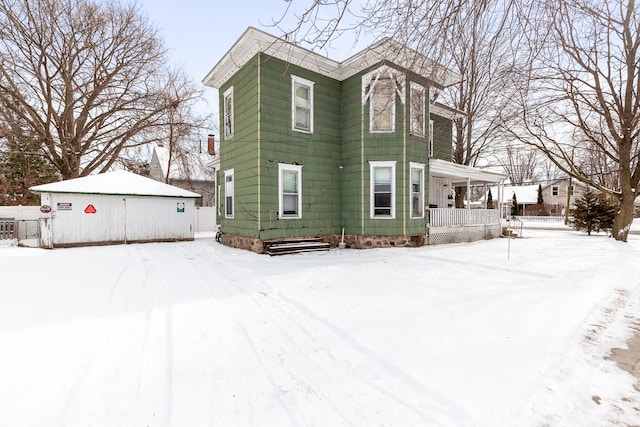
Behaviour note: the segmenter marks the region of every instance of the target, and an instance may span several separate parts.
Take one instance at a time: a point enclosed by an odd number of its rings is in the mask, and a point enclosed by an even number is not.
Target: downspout
[[[360,186],[361,190],[361,235],[365,235],[365,214],[366,214],[364,190],[364,171],[365,167],[364,160],[364,104],[361,100],[361,145],[360,149],[361,153],[361,160],[360,164],[361,170],[361,182]]]
[[[257,90],[257,140],[257,178],[258,182],[257,189],[258,195],[257,193],[258,201],[257,199],[258,210],[257,214],[258,218],[257,224],[258,238],[261,238],[261,228],[262,230],[261,221],[261,58],[262,54],[258,52],[258,64],[257,71],[258,75]]]
[[[404,173],[402,175],[402,196],[403,218],[403,235],[406,236],[407,234],[407,197],[406,199],[407,190],[406,186],[407,180],[406,168],[407,164],[407,133],[406,135],[407,110],[406,106],[408,101],[405,99],[403,111],[403,164],[402,169],[404,169]],[[409,96],[410,91],[405,91],[405,96]],[[407,79],[405,74],[405,82],[408,82],[408,77]],[[409,167],[410,174],[411,172]]]

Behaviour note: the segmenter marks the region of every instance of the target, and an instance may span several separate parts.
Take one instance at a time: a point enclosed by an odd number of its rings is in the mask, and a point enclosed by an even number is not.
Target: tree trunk
[[[467,191],[467,187],[455,187],[455,207],[458,208],[464,208],[465,206],[466,195]]]
[[[623,191],[623,195],[620,201],[619,208],[614,219],[612,230],[612,237],[619,241],[626,242],[630,229],[634,214],[634,199],[633,194],[630,190],[626,195],[627,191]]]

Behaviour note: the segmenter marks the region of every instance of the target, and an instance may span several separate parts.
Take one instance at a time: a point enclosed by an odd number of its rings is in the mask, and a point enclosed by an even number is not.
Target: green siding
[[[452,142],[452,121],[449,119],[434,115],[432,118],[434,121],[434,158],[440,159],[448,161],[452,161],[452,149],[453,151]]]
[[[223,94],[228,87],[234,86],[234,104],[235,135],[230,141],[221,140],[221,173],[233,167],[235,174],[235,219],[219,219],[224,232],[264,239],[322,234],[339,234],[344,226],[346,234],[383,235],[415,235],[425,233],[427,218],[410,219],[410,161],[427,165],[424,174],[425,202],[428,198],[428,138],[409,135],[409,119],[406,107],[409,103],[409,90],[403,103],[396,95],[396,128],[392,133],[369,133],[369,102],[362,104],[362,72],[341,82],[264,54],[258,54],[220,88],[220,111],[222,111]],[[370,219],[370,161],[396,161],[395,219]],[[302,218],[278,218],[278,163],[302,165]],[[313,133],[292,130],[292,75],[314,82],[313,95]],[[434,157],[451,160],[451,120],[434,116]],[[427,88],[429,82],[417,75],[408,75],[405,82],[416,81]],[[224,200],[224,181],[221,174],[221,200]]]
[[[340,82],[271,57],[265,57],[261,66],[262,113],[261,148],[262,167],[261,208],[263,216],[271,220],[262,224],[260,235],[261,239],[317,234],[337,234],[340,229],[340,181],[335,179],[341,162],[341,141],[340,128],[335,124],[340,122],[341,114],[340,102],[342,86]],[[302,218],[291,219],[287,218],[277,220],[278,208],[278,163],[302,165]],[[313,81],[313,133],[298,132],[292,129],[292,75]]]
[[[258,63],[256,57],[235,74],[220,90],[219,109],[223,112],[223,94],[229,87],[233,86],[234,96],[234,136],[230,139],[225,141],[223,127],[223,113],[220,114],[220,127],[222,135],[220,145],[221,175],[221,201],[225,201],[224,171],[234,169],[234,219],[218,218],[225,233],[237,234],[254,237],[258,236],[257,198],[258,180],[257,170],[258,166],[258,160],[256,156],[258,139]]]

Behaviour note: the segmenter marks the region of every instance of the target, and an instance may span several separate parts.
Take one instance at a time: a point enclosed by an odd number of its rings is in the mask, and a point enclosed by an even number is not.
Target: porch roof
[[[482,169],[474,167],[452,163],[444,160],[436,159],[430,159],[429,164],[429,172],[430,176],[434,176],[451,179],[453,185],[458,184],[466,184],[468,180],[473,184],[498,183],[507,178],[507,175],[490,169]]]

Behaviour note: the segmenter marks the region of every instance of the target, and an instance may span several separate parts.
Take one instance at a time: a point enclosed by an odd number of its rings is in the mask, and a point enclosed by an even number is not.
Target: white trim
[[[412,81],[410,82],[409,99],[409,112],[410,130],[410,134],[415,136],[424,137],[426,133],[425,131],[426,111],[426,91],[424,86]],[[414,106],[413,97],[414,91],[420,93],[422,97],[422,103],[421,108],[422,118],[421,129],[417,130],[413,129],[414,119],[413,121],[414,113]]]
[[[234,97],[234,89],[232,85],[231,87],[226,90],[223,95],[223,136],[226,141],[233,138],[235,129],[234,122],[234,104],[235,106]],[[226,123],[227,115],[227,98],[231,99],[230,125],[230,132],[227,132],[227,121]]]
[[[425,218],[425,171],[426,165],[422,163],[410,162],[409,173],[409,202],[410,218],[414,219]],[[413,199],[412,176],[412,172],[414,169],[418,169],[421,171],[420,194],[420,205],[421,213],[418,217],[413,215]]]
[[[369,161],[370,167],[370,173],[369,177],[370,185],[370,219],[395,219],[396,205],[395,199],[396,197],[396,161]],[[390,215],[386,216],[379,215],[375,215],[374,196],[374,168],[391,168],[391,200]]]
[[[315,82],[296,76],[292,74],[291,77],[292,82],[291,85],[291,101],[292,123],[292,130],[305,133],[313,133],[314,123],[314,86]],[[295,92],[296,84],[308,87],[309,91],[309,129],[305,129],[296,127],[296,97]]]
[[[257,53],[262,52],[287,62],[310,70],[337,80],[342,81],[374,65],[386,60],[397,64],[401,67],[412,71],[428,78],[441,86],[445,87],[461,82],[461,76],[419,53],[389,38],[384,38],[344,61],[339,62],[271,35],[250,26],[212,69],[202,81],[206,85],[215,88],[219,88],[254,57]]]
[[[224,217],[228,219],[233,219],[235,214],[235,178],[234,169],[232,168],[224,172],[225,181],[224,189],[225,187],[224,210]],[[229,197],[228,193],[227,178],[229,175],[231,178],[231,203],[232,201],[231,208],[231,214],[228,214],[227,198]]]
[[[302,218],[302,169],[303,165],[297,165],[281,163],[278,163],[278,219],[297,219]],[[284,171],[293,171],[297,173],[297,215],[283,215],[284,206],[283,195],[284,197],[283,188],[283,182],[282,175]]]

